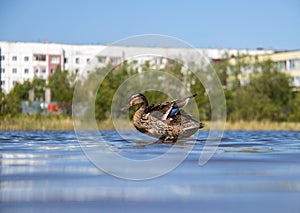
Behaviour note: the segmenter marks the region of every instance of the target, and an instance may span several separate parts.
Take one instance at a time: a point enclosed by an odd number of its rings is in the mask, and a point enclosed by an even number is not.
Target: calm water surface
[[[130,181],[119,179],[104,173],[88,160],[81,148],[73,131],[1,131],[0,139],[0,212],[149,212],[161,211],[186,212],[300,212],[300,132],[290,131],[225,131],[221,143],[213,157],[205,166],[199,166],[198,162],[200,153],[204,145],[208,132],[202,130],[192,151],[184,162],[173,171],[158,178],[146,181]],[[135,159],[144,159],[158,156],[166,152],[172,145],[158,144],[143,146],[125,141],[114,131],[103,131],[107,142],[118,147],[118,152],[127,157]],[[137,134],[134,130],[125,133],[134,139]]]

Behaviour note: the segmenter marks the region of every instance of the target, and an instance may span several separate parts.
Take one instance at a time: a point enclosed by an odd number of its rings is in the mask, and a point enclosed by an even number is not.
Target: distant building
[[[5,93],[9,92],[17,82],[21,83],[26,80],[31,80],[36,77],[41,78],[46,80],[55,70],[59,66],[63,69],[75,74],[79,72],[84,71],[92,59],[96,59],[99,64],[105,65],[109,63],[116,64],[120,63],[124,59],[138,54],[142,55],[146,52],[150,52],[159,56],[167,52],[171,56],[185,62],[188,61],[198,60],[190,49],[172,48],[163,47],[161,48],[132,47],[111,46],[108,51],[102,51],[108,46],[100,45],[76,45],[49,43],[35,43],[13,42],[0,42],[0,58],[1,78],[2,88]],[[196,49],[202,54],[206,56],[209,60],[216,61],[222,58],[226,54],[233,56],[240,54],[254,55],[269,54],[273,53],[273,50],[247,50],[225,49],[221,49]],[[163,67],[166,63],[166,59],[157,58],[152,58],[150,64]],[[136,62],[137,67],[144,64],[148,60],[147,56],[140,57]]]
[[[298,90],[299,88],[300,90],[300,50],[297,50],[293,51],[287,51],[275,52],[270,54],[266,54],[258,55],[256,58],[257,61],[263,61],[270,60],[275,63],[275,64],[280,71],[289,75],[292,79],[291,86]],[[244,60],[247,65],[248,65],[247,68],[242,68],[241,72],[238,77],[241,84],[242,85],[249,83],[250,79],[250,75],[252,75],[254,70],[251,64],[253,64],[255,60],[255,58],[250,56],[251,57],[245,56]],[[237,59],[234,58],[230,59],[230,60],[232,64],[236,64],[236,60]],[[233,76],[232,77],[229,73],[229,80],[232,80]]]
[[[35,114],[40,114],[44,115],[53,114],[70,114],[71,112],[71,103],[61,103],[53,102],[35,101],[22,101],[22,114],[30,115]]]
[[[293,51],[277,52],[272,54],[259,56],[259,59],[262,60],[271,59],[277,66],[279,70],[285,73],[286,73],[292,77],[292,86],[296,88],[300,88],[300,50],[295,50],[297,51]]]

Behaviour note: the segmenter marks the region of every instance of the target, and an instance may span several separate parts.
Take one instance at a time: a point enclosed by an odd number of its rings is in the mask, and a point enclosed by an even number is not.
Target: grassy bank
[[[281,122],[261,121],[238,121],[236,122],[227,122],[225,126],[225,129],[228,130],[288,130],[299,131],[300,129],[300,122]]]
[[[73,126],[73,121],[71,117],[61,116],[38,116],[19,115],[21,116],[9,117],[5,117],[1,118],[0,125],[0,130],[70,130],[74,129]]]
[[[5,117],[1,118],[0,125],[0,130],[74,130],[72,117],[64,116],[35,116],[21,115],[16,117]],[[300,122],[281,122],[259,121],[240,121],[236,122],[227,122],[225,126],[225,130],[289,130],[300,131]],[[99,129],[107,130],[114,129],[114,125],[110,120],[106,120],[98,123]],[[128,125],[128,123],[124,121],[124,123],[118,124],[118,128],[127,129],[133,129],[132,124]],[[206,126],[204,129],[209,130],[210,126],[210,122],[204,122]]]

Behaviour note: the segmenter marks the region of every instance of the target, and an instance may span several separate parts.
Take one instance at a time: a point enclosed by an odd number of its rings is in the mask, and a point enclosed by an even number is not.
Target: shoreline
[[[0,123],[0,131],[8,131],[45,130],[74,130],[73,121],[71,116],[46,116],[36,115],[34,116],[22,115],[15,117],[5,117],[1,118]],[[257,130],[284,131],[284,130],[299,131],[300,129],[300,122],[283,122],[261,121],[239,121],[235,122],[227,121],[224,130],[246,130],[253,131]],[[108,119],[98,123],[99,129],[104,130],[111,130],[115,129],[112,120]],[[125,122],[122,122],[120,126],[125,129],[134,129],[133,125]],[[209,130],[211,121],[204,122],[205,126],[202,130]]]

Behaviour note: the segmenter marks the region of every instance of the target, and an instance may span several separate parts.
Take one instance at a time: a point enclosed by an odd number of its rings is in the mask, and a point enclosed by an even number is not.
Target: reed
[[[72,130],[73,128],[73,121],[71,117],[63,116],[45,116],[33,115],[35,116],[27,115],[19,115],[21,116],[8,117],[10,116],[4,117],[2,118],[0,122],[0,130]]]
[[[73,122],[72,117],[68,116],[55,116],[23,115],[19,115],[21,116],[11,117],[7,116],[0,119],[0,130],[74,130]],[[264,120],[266,121],[236,121],[234,122],[230,121],[226,122],[224,130],[287,130],[300,131],[300,122],[275,122]],[[111,119],[106,119],[106,120],[98,122],[98,128],[102,130],[123,129],[129,130],[130,129],[134,129],[132,122],[128,124],[128,121],[122,120],[118,121],[117,126],[113,123]],[[211,121],[204,121],[205,125],[204,130],[209,130],[211,125]]]
[[[300,122],[276,122],[264,120],[265,121],[242,121],[230,122],[230,121],[226,123],[225,128],[227,130],[273,130],[277,131],[282,130],[288,130],[299,131],[300,129]]]

